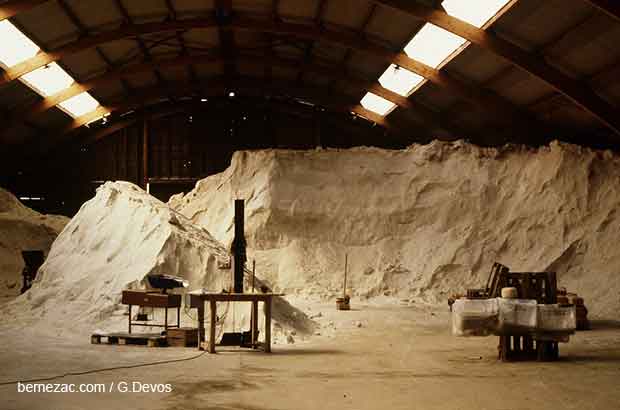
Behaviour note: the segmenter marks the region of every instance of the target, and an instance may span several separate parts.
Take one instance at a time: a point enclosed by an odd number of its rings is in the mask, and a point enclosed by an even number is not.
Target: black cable
[[[155,362],[146,363],[131,365],[120,366],[98,369],[79,372],[69,372],[59,375],[42,378],[22,380],[16,380],[4,382],[0,382],[0,386],[15,384],[19,382],[26,383],[45,381],[49,381],[70,376],[77,376],[98,373],[108,371],[123,369],[128,369],[144,367],[165,364],[188,361],[199,358],[208,352],[206,350],[191,357],[179,359],[173,359]]]

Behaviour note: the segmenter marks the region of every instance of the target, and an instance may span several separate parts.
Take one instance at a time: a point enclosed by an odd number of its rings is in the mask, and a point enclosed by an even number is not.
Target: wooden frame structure
[[[209,302],[210,319],[209,328],[208,349],[209,353],[215,353],[216,340],[217,312],[217,302],[251,302],[252,306],[252,316],[253,318],[251,326],[251,344],[255,349],[258,344],[258,303],[263,302],[264,306],[265,324],[265,338],[263,350],[267,353],[271,353],[271,331],[272,303],[273,297],[281,295],[270,293],[190,293],[190,308],[197,308],[198,334],[198,349],[202,351],[202,335],[205,335],[205,328],[204,324],[205,316],[205,303]]]
[[[555,272],[512,272],[500,270],[491,288],[490,297],[499,297],[503,287],[516,287],[520,299],[534,299],[540,304],[557,304],[557,281]],[[530,334],[514,334],[499,336],[498,349],[499,359],[503,361],[524,360],[536,358],[540,361],[556,360],[559,355],[558,342],[553,340],[541,340]]]

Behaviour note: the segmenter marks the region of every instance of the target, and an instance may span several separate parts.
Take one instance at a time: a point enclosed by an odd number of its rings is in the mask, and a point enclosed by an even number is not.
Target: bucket
[[[336,304],[337,310],[350,310],[350,297],[348,296],[344,296],[346,297],[342,297],[336,298]]]

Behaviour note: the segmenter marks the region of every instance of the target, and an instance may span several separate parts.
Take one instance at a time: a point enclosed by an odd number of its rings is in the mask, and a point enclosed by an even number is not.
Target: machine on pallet
[[[566,342],[575,329],[575,309],[573,305],[558,304],[558,290],[555,272],[511,272],[509,268],[499,263],[494,263],[484,288],[467,289],[465,296],[455,295],[448,300],[453,314],[453,334],[464,336],[476,335],[483,336],[494,334],[499,336],[498,353],[501,361],[524,360],[556,360],[559,355],[558,342]]]

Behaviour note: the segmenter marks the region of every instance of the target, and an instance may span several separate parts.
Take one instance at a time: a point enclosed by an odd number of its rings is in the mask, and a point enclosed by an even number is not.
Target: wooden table
[[[129,306],[128,325],[128,333],[132,334],[132,326],[163,327],[166,332],[170,328],[180,328],[180,312],[182,297],[177,294],[163,294],[158,291],[142,291],[124,290],[122,293],[122,303]],[[134,323],[132,320],[132,308],[135,304],[140,307],[160,308],[164,309],[164,324],[142,323]],[[168,308],[176,308],[177,314],[177,325],[168,325]]]
[[[190,293],[190,308],[196,308],[198,313],[197,317],[198,323],[198,349],[201,350],[201,341],[202,337],[205,333],[204,321],[205,313],[205,302],[209,302],[210,308],[209,349],[209,353],[215,353],[216,324],[217,318],[217,302],[251,302],[252,306],[252,316],[254,319],[251,325],[251,336],[252,346],[256,346],[258,333],[258,302],[264,302],[265,326],[265,333],[264,352],[271,353],[271,331],[272,301],[273,297],[282,295],[270,293]]]

